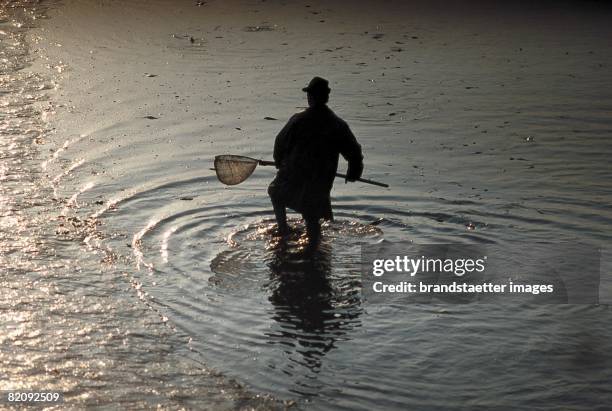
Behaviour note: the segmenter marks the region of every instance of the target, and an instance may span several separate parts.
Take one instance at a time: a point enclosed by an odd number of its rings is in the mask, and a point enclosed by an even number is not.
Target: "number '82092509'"
[[[61,393],[55,392],[28,392],[12,391],[7,393],[4,397],[9,403],[13,402],[26,403],[56,402],[61,402],[63,398],[62,397]]]

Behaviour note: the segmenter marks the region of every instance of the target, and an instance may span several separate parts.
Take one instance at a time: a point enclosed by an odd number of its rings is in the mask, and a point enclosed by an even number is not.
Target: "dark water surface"
[[[3,295],[0,375],[5,389],[42,386],[67,391],[73,404],[118,404],[139,409],[156,403],[168,407],[223,408],[247,405],[270,407],[278,403],[256,397],[265,393],[309,409],[605,409],[612,401],[612,314],[608,306],[371,305],[361,299],[359,270],[361,246],[387,241],[482,243],[510,249],[519,242],[578,242],[609,250],[611,241],[612,65],[610,9],[599,3],[568,3],[558,7],[462,5],[400,2],[212,2],[70,1],[46,4],[44,22],[11,11],[3,23],[2,53],[18,52],[22,67],[3,65],[2,85],[2,284],[10,292]],[[337,222],[325,225],[323,245],[315,261],[300,258],[301,223],[293,218],[296,234],[286,251],[274,243],[271,208],[265,190],[273,171],[262,167],[244,184],[224,188],[209,169],[215,154],[233,153],[269,159],[275,135],[289,116],[305,104],[300,88],[315,74],[331,79],[331,107],[348,122],[365,150],[366,177],[390,183],[390,190],[338,181],[332,194]],[[34,28],[16,27],[12,19],[21,19]]]

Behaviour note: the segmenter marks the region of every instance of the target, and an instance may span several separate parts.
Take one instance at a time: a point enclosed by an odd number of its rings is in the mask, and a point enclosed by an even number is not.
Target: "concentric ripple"
[[[323,242],[314,256],[305,254],[306,235],[301,219],[290,219],[291,234],[285,242],[275,236],[275,223],[262,208],[241,205],[241,212],[232,219],[227,218],[235,206],[230,203],[214,202],[220,196],[213,191],[204,199],[176,200],[168,185],[162,182],[157,190],[150,188],[123,199],[112,217],[118,222],[129,213],[133,203],[145,208],[147,202],[167,205],[158,208],[158,215],[135,232],[130,246],[138,271],[134,276],[139,288],[155,310],[162,312],[189,338],[189,346],[209,363],[231,375],[239,377],[258,390],[267,391],[270,386],[278,387],[281,397],[317,395],[318,390],[331,381],[316,381],[322,366],[322,359],[344,341],[351,340],[353,332],[361,326],[360,245],[382,241],[383,231],[379,221],[368,223],[340,216],[336,221],[323,223]],[[201,182],[185,180],[172,184],[182,191],[190,191],[189,185]],[[116,241],[115,248],[125,250],[125,246]],[[261,366],[267,370],[263,379]]]

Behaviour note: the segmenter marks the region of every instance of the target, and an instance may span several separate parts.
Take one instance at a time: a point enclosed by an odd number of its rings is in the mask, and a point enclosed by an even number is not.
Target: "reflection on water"
[[[279,247],[274,250],[274,259],[269,264],[270,269],[269,300],[274,306],[272,317],[278,324],[277,331],[266,333],[270,344],[277,344],[283,347],[284,352],[293,364],[288,364],[287,369],[302,366],[308,368],[311,373],[318,373],[325,355],[336,347],[339,341],[350,339],[350,330],[360,326],[359,316],[361,315],[360,284],[357,278],[346,277],[332,282],[332,245],[323,243],[313,255],[304,256],[299,253],[291,253],[284,247]]]
[[[361,317],[363,313],[359,265],[360,261],[359,246],[380,241],[384,232],[377,226],[340,218],[333,222],[323,223],[322,230],[324,236],[320,247],[312,254],[307,249],[307,239],[302,220],[290,219],[291,235],[283,241],[276,235],[274,219],[260,220],[230,233],[227,238],[228,248],[212,259],[211,266],[214,275],[209,278],[208,297],[202,299],[199,308],[203,313],[188,322],[198,328],[190,330],[200,335],[208,335],[214,330],[220,337],[220,346],[211,341],[193,342],[196,347],[205,347],[209,353],[218,353],[224,360],[224,367],[232,374],[239,369],[243,375],[258,377],[249,379],[249,384],[263,390],[271,386],[282,388],[283,392],[297,394],[303,398],[317,397],[332,384],[335,374],[329,374],[329,368],[337,366],[337,360],[325,361],[333,351],[344,357],[344,348],[357,334],[362,325]],[[226,348],[230,341],[240,348],[228,352]]]

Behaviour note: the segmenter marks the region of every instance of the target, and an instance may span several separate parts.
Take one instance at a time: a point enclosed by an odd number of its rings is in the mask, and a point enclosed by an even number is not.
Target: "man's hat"
[[[308,86],[303,88],[302,91],[307,92],[313,94],[330,94],[329,82],[321,77],[316,76],[309,82]]]

